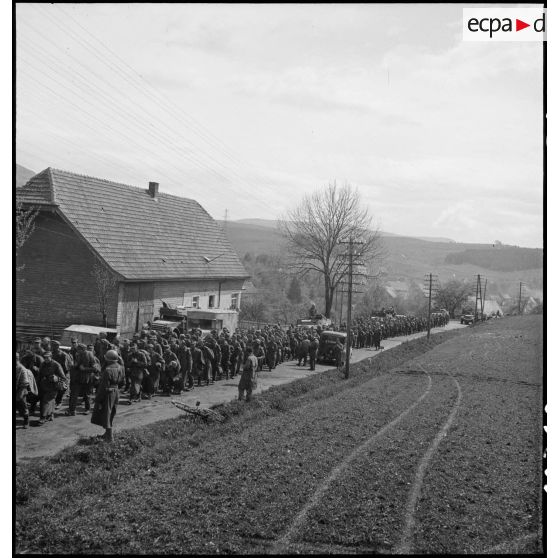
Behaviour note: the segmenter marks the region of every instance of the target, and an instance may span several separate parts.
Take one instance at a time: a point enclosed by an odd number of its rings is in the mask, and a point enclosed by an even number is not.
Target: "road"
[[[90,415],[83,414],[84,408],[78,406],[75,417],[66,417],[63,413],[67,410],[68,400],[66,396],[60,409],[56,411],[54,421],[38,427],[38,416],[31,417],[29,429],[22,429],[22,420],[18,417],[16,421],[16,461],[26,460],[38,457],[52,456],[65,447],[75,444],[80,438],[102,434],[105,430],[90,423]],[[176,408],[171,402],[171,397],[158,396],[151,400],[145,400],[133,405],[128,405],[128,396],[121,397],[115,421],[115,436],[121,430],[134,428],[183,415],[183,411]],[[193,407],[199,400],[201,408],[208,408],[215,405],[228,402],[238,396],[238,379],[228,381],[223,379],[208,387],[201,387],[173,398]],[[315,371],[296,366],[296,361],[289,361],[279,365],[272,371],[265,370],[259,373],[257,394],[274,386],[286,383],[331,369],[331,365],[317,365]],[[426,335],[425,331],[417,334],[386,339],[382,341],[384,350],[388,350],[404,342]],[[371,349],[359,349],[353,351],[351,362],[356,362],[381,354]],[[467,327],[461,325],[456,321],[451,321],[445,328],[432,328],[432,333]]]

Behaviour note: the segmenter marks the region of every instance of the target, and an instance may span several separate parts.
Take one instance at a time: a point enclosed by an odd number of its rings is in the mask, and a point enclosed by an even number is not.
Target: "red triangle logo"
[[[530,26],[531,25],[522,21],[523,20],[516,19],[516,31],[519,31],[524,29]]]

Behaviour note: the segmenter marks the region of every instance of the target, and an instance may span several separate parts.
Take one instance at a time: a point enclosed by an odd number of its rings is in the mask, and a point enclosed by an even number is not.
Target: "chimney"
[[[155,182],[149,182],[149,187],[148,191],[151,197],[155,199],[156,198],[157,198],[158,193],[159,183]]]

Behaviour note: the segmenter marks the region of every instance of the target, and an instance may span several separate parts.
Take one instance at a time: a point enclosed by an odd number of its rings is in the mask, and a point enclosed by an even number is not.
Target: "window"
[[[193,296],[192,299],[192,308],[199,308],[199,296]]]
[[[233,309],[238,309],[238,293],[233,293],[231,296],[231,303],[230,308]]]
[[[214,308],[215,306],[215,295],[209,295],[208,308]]]

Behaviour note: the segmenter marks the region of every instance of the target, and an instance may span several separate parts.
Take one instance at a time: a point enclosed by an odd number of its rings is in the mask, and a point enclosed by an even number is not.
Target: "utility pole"
[[[342,289],[341,294],[340,308],[339,323],[339,327],[341,330],[342,323],[343,305],[344,292]]]
[[[520,281],[519,290],[519,294],[518,309],[518,313],[520,316],[522,312],[521,307],[522,289],[522,282]]]
[[[428,314],[427,335],[427,339],[430,339],[431,319],[431,311],[432,289],[432,275],[430,272],[429,277],[429,297]]]
[[[352,310],[352,285],[353,279],[352,275],[353,259],[353,239],[351,236],[349,243],[349,275],[348,298],[347,321],[347,339],[345,369],[345,378],[348,379],[349,375],[350,357],[352,342],[351,336],[352,336],[351,326]]]
[[[478,310],[479,304],[478,304],[481,299],[481,291],[480,274],[477,275],[476,289],[475,302],[474,323],[478,322]]]
[[[486,294],[487,280],[487,278],[485,278],[485,280],[483,292],[481,300],[481,318],[484,317],[484,306]]]
[[[425,276],[425,290],[428,290],[428,310],[427,333],[427,339],[430,339],[431,322],[432,304],[432,296],[434,288],[433,287],[433,281],[437,281],[437,277],[431,273]]]
[[[348,253],[344,255],[348,256],[348,287],[347,294],[348,292],[347,325],[346,346],[345,369],[345,379],[349,379],[350,356],[352,344],[352,333],[351,329],[352,311],[353,278],[353,266],[355,265],[354,256],[360,256],[360,254],[354,254],[354,246],[363,244],[363,242],[355,241],[351,235],[349,242],[345,241],[339,241],[340,244],[348,244]],[[364,265],[360,262],[355,262],[359,265]],[[354,291],[358,293],[362,291]]]

